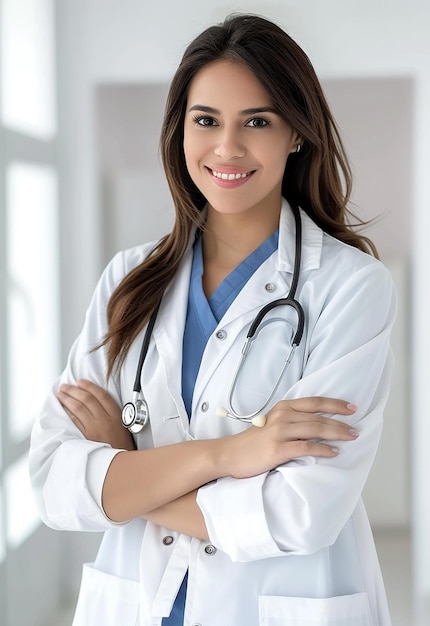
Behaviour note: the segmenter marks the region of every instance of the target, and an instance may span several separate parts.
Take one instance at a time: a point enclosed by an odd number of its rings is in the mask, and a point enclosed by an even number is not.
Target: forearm
[[[138,516],[143,516],[190,493],[210,481],[228,474],[222,463],[220,451],[221,440],[210,440],[185,442],[147,450],[124,452],[117,454],[110,466],[103,485],[102,500],[104,511],[109,518],[116,522],[126,521]]]
[[[357,409],[341,400],[315,397],[298,399],[291,402],[280,402],[268,413],[266,426],[262,428],[251,427],[240,433],[220,438],[184,442],[143,450],[115,451],[114,458],[110,456],[106,465],[106,448],[93,451],[87,460],[86,479],[92,486],[95,501],[101,502],[104,512],[112,521],[121,522],[146,515],[217,479],[226,477],[245,478],[262,474],[294,458],[305,455],[336,456],[337,450],[331,446],[311,440],[355,439],[354,435],[343,422],[320,416],[320,413],[350,415]],[[106,392],[89,381],[79,381],[77,386],[63,385],[60,392],[61,402],[75,424],[90,440],[109,443],[111,447],[121,449],[124,445],[124,430],[118,418],[119,407]],[[196,536],[205,536],[205,529],[197,514],[197,527],[185,528],[180,531]]]
[[[144,518],[156,524],[184,534],[204,540],[209,540],[207,529],[202,513],[196,502],[197,489],[183,496],[144,515]]]

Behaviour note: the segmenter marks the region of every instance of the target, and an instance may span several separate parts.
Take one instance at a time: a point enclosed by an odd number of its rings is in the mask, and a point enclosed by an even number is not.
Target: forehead
[[[202,104],[209,104],[215,108],[223,109],[227,105],[231,108],[245,109],[254,106],[271,105],[271,98],[251,70],[242,62],[227,60],[219,60],[211,63],[200,69],[191,81],[188,93],[187,103],[191,106],[197,103]]]

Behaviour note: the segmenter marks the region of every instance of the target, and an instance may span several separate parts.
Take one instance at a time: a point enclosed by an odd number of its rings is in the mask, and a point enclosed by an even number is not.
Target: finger
[[[85,426],[85,424],[79,420],[76,416],[70,415],[70,418],[71,420],[74,424],[80,431],[84,436],[85,438],[87,432]]]
[[[70,398],[68,407],[73,407],[76,412],[81,410],[80,406],[84,407],[85,411],[82,415],[83,417],[90,416],[95,419],[100,418],[106,419],[108,413],[106,409],[106,404],[101,404],[96,396],[91,391],[75,385],[69,385],[65,384],[60,386],[60,391],[66,394]]]
[[[89,380],[81,379],[77,381],[77,386],[88,393],[97,400],[99,404],[103,407],[106,412],[110,414],[116,414],[122,410],[111,394],[103,388]]]
[[[63,407],[69,415],[84,422],[87,420],[91,420],[93,416],[91,412],[85,403],[74,393],[74,388],[69,391],[71,392],[65,391],[64,392],[63,385],[57,393],[57,397]]]
[[[339,447],[327,444],[309,441],[296,441],[294,442],[289,442],[286,447],[287,447],[286,455],[289,460],[307,456],[331,458],[336,457],[339,453]]]
[[[70,419],[81,432],[86,437],[86,433],[85,424],[74,414],[72,412],[61,400],[59,397],[59,399],[65,411],[69,417]],[[58,393],[61,394],[61,392]]]
[[[268,422],[273,425],[277,423],[290,424],[295,424],[293,423],[301,424],[307,422],[317,423],[329,425],[334,425],[349,430],[350,426],[346,421],[337,420],[333,417],[329,417],[316,413],[307,413],[295,410],[290,407],[289,404],[285,404],[278,403],[268,414]]]
[[[334,440],[351,441],[357,439],[359,432],[355,429],[349,427],[337,422],[327,423],[317,422],[297,422],[291,423],[284,427],[285,438],[290,441],[301,440],[309,440],[313,439],[322,440]]]
[[[329,414],[333,415],[337,414],[344,415],[351,415],[357,410],[357,406],[347,401],[339,399],[314,396],[316,397],[307,397],[290,400],[284,400],[279,402],[278,405],[288,405],[288,407],[298,412]]]

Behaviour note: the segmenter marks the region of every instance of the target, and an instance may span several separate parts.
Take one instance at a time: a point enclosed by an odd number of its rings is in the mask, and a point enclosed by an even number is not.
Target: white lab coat
[[[392,279],[385,267],[377,260],[325,234],[303,213],[302,265],[297,294],[307,316],[303,340],[272,403],[281,400],[315,395],[342,398],[360,407],[352,417],[343,419],[355,425],[361,434],[354,442],[337,442],[341,454],[331,459],[307,457],[288,463],[271,472],[248,479],[223,478],[200,488],[197,500],[205,518],[211,542],[205,542],[136,519],[124,524],[113,524],[101,508],[102,485],[111,460],[119,452],[107,445],[86,440],[72,423],[55,398],[58,380],[33,430],[30,463],[33,485],[43,520],[54,529],[106,531],[95,563],[85,565],[74,626],[160,626],[162,617],[168,615],[185,572],[189,571],[185,624],[207,626],[390,626],[390,620],[376,553],[361,494],[378,446],[391,369],[390,333],[397,304]],[[215,415],[216,407],[224,405],[248,327],[261,307],[273,299],[288,295],[294,262],[294,219],[285,200],[281,211],[279,249],[254,273],[209,339],[196,382],[190,424],[181,397],[181,353],[192,257],[192,242],[175,277],[165,293],[142,374],[142,384],[151,412],[151,427],[137,436],[138,449],[178,442],[191,437],[198,439],[220,437],[241,431],[248,425]],[[104,385],[106,350],[90,351],[106,332],[105,307],[113,288],[149,253],[150,243],[116,255],[101,278],[88,311],[82,333],[73,346],[61,381],[73,383],[80,377]],[[272,365],[292,331],[287,324],[295,324],[294,311],[276,310],[287,322],[267,326],[255,344],[254,362],[247,368],[236,398],[238,408],[252,410],[270,389],[278,371]],[[112,379],[108,388],[120,404],[130,401],[143,332],[131,348],[118,378]]]

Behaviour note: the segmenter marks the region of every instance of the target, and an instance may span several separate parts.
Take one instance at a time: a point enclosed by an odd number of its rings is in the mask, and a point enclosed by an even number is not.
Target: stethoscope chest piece
[[[131,433],[136,434],[140,432],[149,423],[149,408],[142,392],[141,383],[141,376],[143,364],[145,360],[149,345],[152,331],[156,320],[160,305],[159,303],[155,310],[151,316],[145,333],[135,379],[133,389],[133,401],[123,405],[121,416],[121,420],[124,427],[128,429]]]
[[[146,401],[142,399],[137,399],[132,402],[129,402],[124,405],[122,410],[121,417],[122,423],[124,427],[134,434],[138,433],[145,427],[149,420],[149,413]]]

